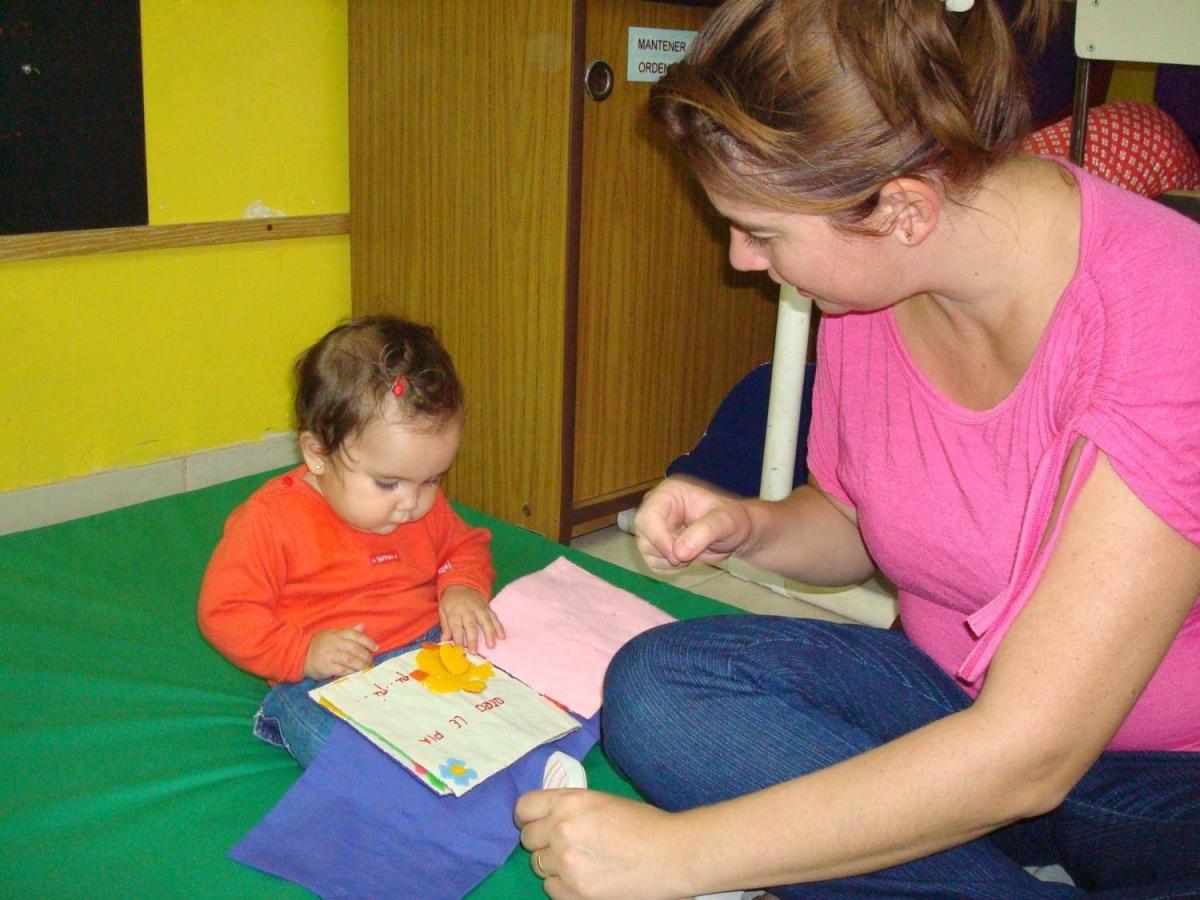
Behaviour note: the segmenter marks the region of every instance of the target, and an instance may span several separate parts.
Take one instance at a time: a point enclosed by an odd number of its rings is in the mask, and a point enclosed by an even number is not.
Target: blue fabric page
[[[234,860],[297,883],[325,898],[419,898],[458,900],[505,862],[520,840],[511,809],[521,794],[541,787],[545,760],[556,749],[581,760],[599,738],[599,714],[580,721],[583,727],[558,741],[539,747],[462,796],[438,796],[345,723],[339,721],[324,749],[273,809],[229,853]]]

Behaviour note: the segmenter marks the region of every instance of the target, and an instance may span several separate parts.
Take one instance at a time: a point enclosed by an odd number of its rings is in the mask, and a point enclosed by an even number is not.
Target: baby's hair
[[[1025,69],[996,0],[978,0],[965,12],[948,11],[944,0],[730,0],[715,12],[695,40],[685,60],[671,67],[651,91],[651,111],[676,141],[702,184],[719,196],[765,208],[828,216],[836,226],[848,231],[870,231],[864,222],[875,211],[882,187],[897,176],[940,183],[952,198],[965,197],[991,167],[1017,153],[1031,126]],[[1043,41],[1054,20],[1054,0],[1028,0],[1018,21],[1032,32],[1034,45]]]
[[[431,327],[391,316],[376,315],[360,317],[334,328],[297,358],[294,368],[296,382],[295,411],[299,431],[309,431],[319,440],[327,454],[339,450],[347,438],[355,434],[380,415],[389,397],[394,399],[403,417],[425,422],[435,431],[463,413],[464,393],[450,357]]]

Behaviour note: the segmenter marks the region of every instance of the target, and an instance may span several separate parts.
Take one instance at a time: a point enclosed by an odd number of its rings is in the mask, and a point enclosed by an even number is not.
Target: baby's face
[[[309,476],[336,514],[355,529],[378,534],[389,534],[402,524],[419,520],[429,512],[435,501],[440,480],[450,467],[458,450],[463,426],[457,417],[431,432],[427,422],[398,421],[391,418],[375,419],[359,434],[348,439],[340,451],[332,455],[321,473]]]

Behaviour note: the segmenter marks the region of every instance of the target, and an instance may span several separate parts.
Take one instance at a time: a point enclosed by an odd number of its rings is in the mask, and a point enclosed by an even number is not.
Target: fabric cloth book
[[[579,728],[578,722],[552,702],[499,668],[453,644],[429,644],[309,691],[311,697],[357,730],[437,794],[462,795],[539,746],[555,740]]]

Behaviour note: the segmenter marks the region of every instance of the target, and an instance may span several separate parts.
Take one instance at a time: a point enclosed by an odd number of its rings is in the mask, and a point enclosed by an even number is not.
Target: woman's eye
[[[399,482],[388,482],[375,480],[375,485],[380,489],[386,491],[394,491],[398,486]]]
[[[758,248],[766,246],[769,242],[769,238],[743,232],[743,236],[747,245]]]

